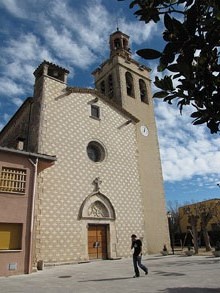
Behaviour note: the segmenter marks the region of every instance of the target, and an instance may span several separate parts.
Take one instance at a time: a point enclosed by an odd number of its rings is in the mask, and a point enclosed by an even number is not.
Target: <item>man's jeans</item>
[[[140,275],[139,271],[138,266],[147,274],[148,273],[148,269],[141,263],[141,260],[142,256],[141,255],[137,256],[133,255],[133,264],[136,278],[137,277],[141,276]]]

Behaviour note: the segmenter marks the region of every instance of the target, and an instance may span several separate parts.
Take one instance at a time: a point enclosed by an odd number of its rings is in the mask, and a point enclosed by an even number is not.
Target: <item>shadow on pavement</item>
[[[62,275],[64,276],[60,276],[57,278],[71,278],[73,276],[66,275]]]
[[[168,288],[164,290],[159,291],[161,292],[168,293],[218,293],[220,292],[220,288],[201,288],[197,287],[193,288],[187,287],[183,287],[185,288]]]
[[[126,279],[130,279],[134,277],[122,277],[120,278],[109,278],[101,279],[97,279],[83,280],[78,282],[93,282],[108,281],[114,281]]]
[[[181,273],[171,272],[157,271],[153,271],[153,273],[164,276],[185,276],[185,274]]]

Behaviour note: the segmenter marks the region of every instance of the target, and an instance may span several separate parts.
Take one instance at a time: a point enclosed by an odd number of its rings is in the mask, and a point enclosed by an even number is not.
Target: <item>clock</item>
[[[148,136],[149,132],[147,126],[143,125],[140,127],[141,134],[144,136]]]

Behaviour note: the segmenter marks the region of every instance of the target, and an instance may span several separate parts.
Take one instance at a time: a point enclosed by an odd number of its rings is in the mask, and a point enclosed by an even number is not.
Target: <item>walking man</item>
[[[134,278],[141,276],[139,271],[138,266],[145,272],[145,275],[149,274],[148,273],[148,269],[141,263],[142,253],[142,243],[140,239],[137,239],[137,236],[134,234],[132,234],[131,237],[132,244],[131,245],[131,249],[134,249],[133,254],[133,264],[135,273]]]

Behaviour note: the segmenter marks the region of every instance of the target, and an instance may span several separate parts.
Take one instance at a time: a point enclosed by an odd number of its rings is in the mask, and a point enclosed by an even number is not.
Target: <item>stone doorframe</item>
[[[109,199],[104,195],[98,191],[98,192],[93,193],[86,197],[81,206],[78,215],[78,219],[81,223],[82,231],[82,242],[85,246],[83,260],[89,260],[88,251],[88,224],[102,224],[108,226],[107,237],[107,244],[108,258],[112,259],[117,258],[117,240],[115,223],[116,217],[114,208]]]

